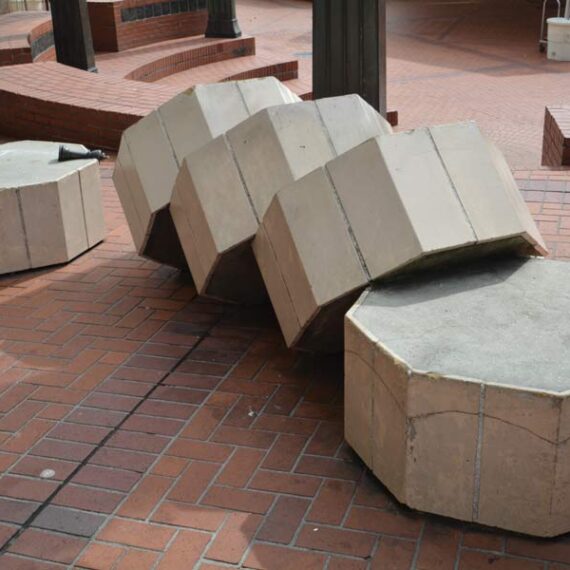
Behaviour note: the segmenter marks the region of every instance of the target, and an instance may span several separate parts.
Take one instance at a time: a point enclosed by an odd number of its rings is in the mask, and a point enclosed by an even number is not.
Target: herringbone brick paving
[[[537,541],[412,512],[401,506],[370,475],[343,440],[342,363],[341,357],[316,357],[286,351],[270,309],[225,306],[198,298],[180,273],[137,257],[111,180],[112,161],[102,164],[108,236],[105,242],[68,265],[0,278],[0,513],[1,569],[45,570],[58,568],[113,569],[219,569],[223,568],[365,570],[458,570],[570,570],[570,538]],[[529,204],[557,257],[570,259],[570,193],[565,192],[570,176],[562,172],[518,173]],[[50,468],[54,476],[41,477]]]
[[[110,177],[113,163],[102,164],[108,236],[104,243],[66,266],[0,278],[0,570],[88,569],[92,570],[201,569],[242,568],[276,570],[570,570],[570,537],[540,541],[412,512],[401,506],[370,475],[342,439],[342,360],[337,357],[318,358],[285,351],[274,318],[267,307],[242,309],[200,300],[180,273],[137,257]],[[515,27],[532,9],[523,4],[502,44],[484,41],[473,45],[469,34],[494,35],[482,7],[454,4],[392,22],[390,54],[391,106],[399,109],[405,126],[475,117],[517,166],[535,167],[540,145],[538,110],[564,89],[559,67],[541,67],[536,54],[524,63],[514,48],[519,35],[527,39],[533,26]],[[520,186],[555,258],[570,260],[570,176],[567,171],[518,171]],[[244,30],[260,36],[279,53],[301,52],[301,67],[308,70],[306,7],[286,0],[275,2],[291,19],[276,18],[269,2],[242,0]],[[534,76],[547,80],[548,90],[541,90]],[[514,4],[505,0],[501,13]],[[442,68],[453,63],[454,72]]]

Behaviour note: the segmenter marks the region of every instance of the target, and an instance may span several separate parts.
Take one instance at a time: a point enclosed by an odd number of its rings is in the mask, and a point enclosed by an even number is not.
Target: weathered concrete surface
[[[570,264],[536,259],[498,258],[405,279],[367,290],[347,315],[345,325],[345,434],[348,442],[398,499],[412,508],[539,536],[553,536],[570,531],[570,446],[570,360],[566,357],[570,339],[570,293],[566,285],[570,277]]]
[[[259,224],[276,193],[337,156],[373,137],[392,133],[391,127],[376,111],[356,95],[270,107],[251,117],[187,157],[181,167],[172,198],[171,212],[198,290],[202,294],[233,301],[252,302],[265,298],[265,288],[250,246]]]
[[[22,141],[0,145],[0,274],[67,262],[103,240],[105,232],[98,162],[94,160],[79,160],[61,163],[57,161],[60,143],[34,141]],[[85,147],[78,145],[68,145],[72,150],[85,151]]]
[[[177,96],[125,131],[122,138],[114,174],[114,181],[139,254],[159,262],[186,269],[187,265],[169,210],[174,184],[184,157],[267,106],[296,102],[301,100],[276,79],[271,77],[267,78],[197,86]]]
[[[483,136],[474,123],[458,123],[370,139],[278,192],[266,213],[254,244],[254,249],[288,346],[322,350],[342,350],[342,317],[367,283],[425,269],[507,251],[525,255],[540,255],[546,252],[546,247],[502,155]]]

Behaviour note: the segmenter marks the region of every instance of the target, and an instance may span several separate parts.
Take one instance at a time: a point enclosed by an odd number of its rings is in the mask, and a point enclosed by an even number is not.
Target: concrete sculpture
[[[50,142],[22,141],[0,145],[0,274],[68,262],[102,240],[105,233],[98,162],[94,160],[81,160],[58,163],[59,144]],[[72,150],[85,151],[85,147],[78,145],[68,145]]]
[[[391,127],[378,113],[357,95],[266,108],[188,156],[182,164],[172,197],[171,212],[198,292],[226,300],[252,302],[265,298],[265,290],[249,245],[273,197],[278,191],[339,155],[373,137],[392,133]]]
[[[541,260],[515,259],[511,257],[418,276],[367,290],[347,315],[345,337],[345,437],[382,483],[401,501],[412,508],[537,536],[553,536],[570,531],[570,359],[562,357],[568,351],[568,328],[570,263]]]
[[[518,190],[508,166],[496,148],[484,138],[474,123],[462,123],[418,130],[372,139],[342,155],[277,193],[264,218],[254,243],[254,251],[287,343],[298,348],[338,350],[342,347],[342,318],[368,283],[424,268],[503,251],[540,255],[546,253],[546,247]]]
[[[138,253],[159,262],[183,268],[187,266],[168,208],[175,180],[184,157],[267,106],[296,102],[301,100],[276,79],[270,78],[206,85],[199,85],[169,101],[125,131],[122,137],[114,174],[114,180]]]

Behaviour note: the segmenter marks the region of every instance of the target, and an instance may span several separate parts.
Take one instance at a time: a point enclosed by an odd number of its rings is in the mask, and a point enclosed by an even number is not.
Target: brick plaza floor
[[[398,505],[343,442],[342,358],[301,355],[286,351],[269,308],[241,309],[197,299],[188,281],[177,272],[137,257],[111,179],[113,161],[102,163],[108,237],[105,242],[66,266],[0,277],[0,570],[52,570],[62,568],[113,570],[242,568],[272,570],[570,570],[570,538],[535,540],[412,512]],[[563,97],[565,78],[527,51],[515,51],[516,33],[506,34],[502,53],[485,43],[456,51],[453,73],[442,71],[437,54],[453,47],[439,45],[472,26],[488,35],[489,15],[482,10],[477,17],[440,15],[417,18],[415,31],[406,34],[426,48],[418,56],[438,68],[430,78],[410,52],[407,60],[390,59],[391,101],[401,114],[403,126],[475,117],[510,157],[522,190],[555,258],[570,260],[570,173],[537,169],[540,141],[538,114],[550,97]],[[259,26],[276,49],[307,50],[306,4],[289,1],[243,0],[244,28]],[[436,10],[471,10],[472,4],[455,3]],[[531,27],[526,24],[518,36],[525,50]],[[500,58],[495,71],[479,60]],[[496,2],[503,17],[513,2]],[[395,8],[405,12],[414,2],[398,2]],[[520,53],[532,59],[526,74]],[[545,82],[538,98],[537,76]],[[440,31],[444,20],[450,28],[446,34]],[[400,24],[411,28],[412,19],[406,18]],[[263,6],[255,19],[251,9]],[[477,64],[468,70],[472,56]]]

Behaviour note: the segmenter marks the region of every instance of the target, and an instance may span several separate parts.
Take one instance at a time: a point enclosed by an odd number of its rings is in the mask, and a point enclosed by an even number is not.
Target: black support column
[[[206,37],[236,38],[242,35],[236,16],[236,9],[235,0],[208,0],[208,23],[206,33]]]
[[[313,0],[313,98],[321,98],[356,93],[379,111],[382,115],[386,117],[386,13],[385,0]]]
[[[94,51],[90,24],[87,4],[87,0],[51,0],[50,3],[57,62],[81,69],[96,72]]]

